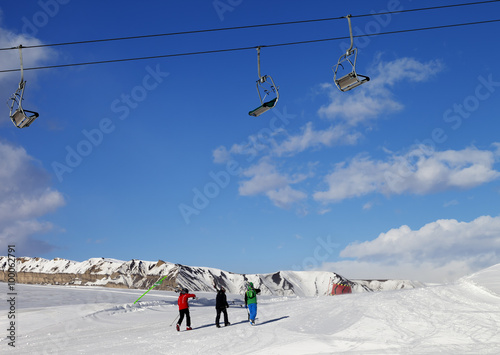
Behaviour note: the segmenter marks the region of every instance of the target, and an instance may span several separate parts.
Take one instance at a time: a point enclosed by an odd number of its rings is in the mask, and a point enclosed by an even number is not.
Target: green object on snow
[[[145,295],[156,286],[157,286],[161,285],[162,281],[169,275],[165,276],[161,279],[153,284],[154,285],[150,288],[134,302],[134,304],[136,303]]]

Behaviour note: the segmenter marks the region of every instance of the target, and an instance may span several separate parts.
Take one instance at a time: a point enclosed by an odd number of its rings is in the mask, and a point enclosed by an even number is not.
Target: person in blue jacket
[[[261,290],[257,288],[254,288],[254,286],[252,282],[248,282],[247,285],[247,290],[245,293],[245,307],[248,308],[249,314],[249,320],[252,325],[255,325],[255,321],[257,313],[257,294],[259,294]]]

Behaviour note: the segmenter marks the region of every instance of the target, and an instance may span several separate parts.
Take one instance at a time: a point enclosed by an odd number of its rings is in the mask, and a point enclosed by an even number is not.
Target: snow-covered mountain
[[[93,258],[80,262],[57,258],[50,260],[41,258],[19,257],[16,264],[17,274],[17,283],[40,284],[102,286],[120,288],[147,289],[163,278],[162,283],[155,288],[161,290],[173,290],[178,286],[187,288],[191,291],[203,291],[210,292],[214,291],[213,282],[227,289],[229,293],[238,294],[243,292],[247,281],[253,282],[256,287],[260,288],[263,295],[290,296],[308,297],[326,295],[330,292],[332,283],[346,282],[352,285],[353,292],[365,292],[419,287],[423,285],[415,281],[397,280],[381,280],[377,281],[361,280],[349,280],[333,272],[319,271],[280,271],[269,274],[238,274],[208,267],[193,267],[161,261],[156,262],[137,260],[123,261],[104,258]],[[7,281],[8,257],[0,257],[0,281]]]

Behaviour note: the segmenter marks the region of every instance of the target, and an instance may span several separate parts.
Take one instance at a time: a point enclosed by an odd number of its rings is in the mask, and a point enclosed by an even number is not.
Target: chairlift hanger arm
[[[352,28],[351,19],[352,15],[348,14],[346,17],[348,21],[350,36],[350,46],[348,50],[346,52],[346,56],[350,55],[353,47],[353,37]]]
[[[266,89],[265,89],[264,85],[266,82],[270,83],[270,88],[273,92],[277,93],[277,89],[271,76],[267,75],[262,75],[261,73],[260,56],[261,46],[259,46],[255,49],[257,49],[258,75],[259,79],[256,81],[256,85],[259,96],[259,97],[261,104],[264,104],[265,99],[269,93],[270,92]],[[261,93],[261,88],[262,88],[265,94],[263,99]]]
[[[258,73],[259,81],[262,82],[263,82],[263,79],[261,75],[260,64],[260,52],[261,48],[260,46],[255,49],[257,49],[257,53],[258,69]]]
[[[20,87],[23,84],[24,80],[24,70],[23,65],[22,48],[22,44],[20,44],[18,48],[19,50],[20,61],[21,77],[21,82]]]

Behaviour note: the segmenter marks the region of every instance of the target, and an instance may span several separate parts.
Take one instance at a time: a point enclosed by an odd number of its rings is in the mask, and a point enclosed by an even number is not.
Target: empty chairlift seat
[[[357,48],[353,48],[353,39],[351,21],[350,19],[351,15],[346,16],[347,20],[348,19],[351,43],[349,49],[340,57],[336,66],[334,70],[334,82],[338,89],[343,92],[351,90],[360,85],[369,81],[371,79],[367,76],[361,75],[356,72]],[[345,69],[344,64],[350,68],[348,73],[344,75],[339,78],[337,77],[340,75],[339,68]]]
[[[275,85],[274,81],[271,76],[267,75],[261,76],[260,69],[260,48],[262,47],[257,47],[258,59],[258,72],[259,78],[256,83],[257,90],[259,98],[261,105],[255,109],[249,112],[249,116],[257,117],[263,113],[275,107],[278,101],[279,97],[278,87]],[[272,97],[272,99],[267,99]]]
[[[22,48],[22,44],[17,48],[19,48],[21,67],[21,80],[19,84],[18,88],[8,101],[8,105],[10,109],[10,113],[9,114],[12,121],[16,127],[21,128],[29,127],[35,119],[39,117],[39,114],[36,112],[24,109],[22,106],[24,98],[23,99],[26,82],[24,80],[23,71]]]
[[[25,110],[18,109],[11,115],[11,119],[14,124],[19,128],[29,127],[29,126],[35,119],[39,117],[39,114],[36,112]],[[29,113],[29,115],[26,114]]]
[[[370,80],[370,78],[366,76],[358,74],[354,71],[353,71],[344,76],[339,79],[334,79],[335,83],[339,90],[343,92],[348,91]]]
[[[277,98],[275,98],[270,101],[263,103],[262,105],[255,109],[249,112],[249,115],[254,117],[258,117],[258,116],[274,107],[276,107],[275,106],[277,102]]]

